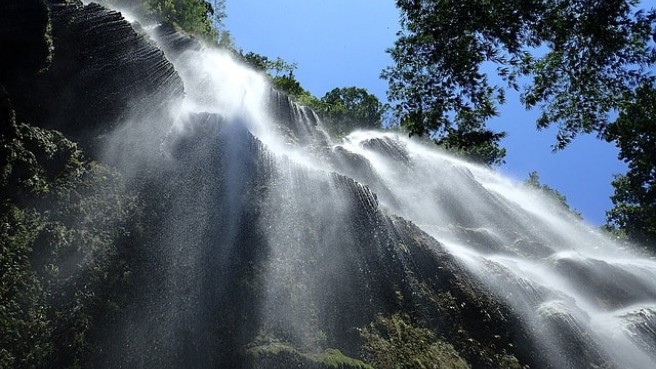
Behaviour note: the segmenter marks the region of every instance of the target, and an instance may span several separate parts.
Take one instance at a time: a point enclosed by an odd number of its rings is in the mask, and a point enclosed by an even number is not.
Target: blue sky
[[[333,88],[355,86],[365,88],[384,101],[387,83],[379,78],[381,70],[392,63],[385,50],[393,46],[400,16],[392,0],[338,0],[324,1],[302,0],[226,0],[228,18],[225,22],[238,47],[274,58],[279,57],[299,65],[295,75],[302,85],[314,95],[320,97]],[[609,198],[613,191],[610,184],[614,173],[624,173],[625,165],[617,160],[617,152],[614,146],[599,140],[592,135],[580,136],[564,150],[552,154],[551,146],[555,141],[555,129],[537,132],[534,123],[539,112],[526,110],[509,94],[507,104],[501,107],[499,117],[490,122],[490,128],[508,131],[508,136],[502,143],[507,149],[506,163],[498,171],[519,180],[525,179],[530,171],[538,171],[542,182],[555,188],[566,196],[571,207],[581,212],[588,222],[598,226],[605,221],[605,212],[613,206]],[[656,0],[643,1],[643,6],[654,6]]]

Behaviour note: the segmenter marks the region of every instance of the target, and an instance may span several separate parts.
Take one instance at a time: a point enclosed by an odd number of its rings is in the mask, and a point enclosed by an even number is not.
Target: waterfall
[[[490,291],[520,312],[523,321],[545,346],[552,367],[565,368],[586,367],[593,359],[587,351],[572,345],[596,345],[597,355],[609,355],[622,367],[648,368],[654,366],[652,315],[656,306],[656,262],[640,255],[624,244],[617,243],[577,218],[544,194],[503,177],[494,171],[463,162],[437,150],[390,133],[356,132],[345,139],[344,147],[368,160],[377,180],[370,183],[373,189],[381,188],[386,197],[381,199],[381,204],[415,223],[423,230],[441,242],[485,284]]]
[[[113,337],[118,343],[97,360],[106,367],[112,355],[123,356],[121,364],[208,367],[233,360],[234,352],[225,352],[225,347],[250,347],[281,342],[303,353],[337,347],[348,355],[357,355],[358,339],[353,327],[365,327],[375,316],[410,307],[424,315],[430,326],[447,337],[458,337],[458,328],[484,349],[513,354],[536,367],[563,368],[605,367],[656,368],[656,262],[586,224],[544,194],[486,168],[463,161],[433,146],[393,132],[358,131],[334,143],[324,132],[318,115],[271,88],[265,76],[239,63],[228,53],[201,45],[162,26],[143,29],[174,66],[184,85],[185,94],[167,100],[165,109],[155,95],[150,103],[130,108],[123,122],[107,137],[104,158],[122,170],[135,185],[157,197],[160,227],[148,252],[152,272],[147,289]],[[468,290],[493,297],[501,307],[488,312]],[[462,310],[450,317],[438,297],[449,295]],[[483,363],[483,353],[461,354]],[[462,327],[449,326],[459,315]],[[513,326],[505,331],[500,321]],[[506,345],[494,343],[495,336]]]

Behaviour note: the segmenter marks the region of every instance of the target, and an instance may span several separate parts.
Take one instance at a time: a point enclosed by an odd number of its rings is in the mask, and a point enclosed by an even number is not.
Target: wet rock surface
[[[155,47],[142,33],[138,33],[120,14],[93,3],[86,6],[79,2],[54,2],[48,2],[49,16],[42,17],[22,16],[27,20],[48,20],[48,24],[27,21],[12,25],[3,33],[5,40],[10,37],[10,46],[29,45],[28,50],[51,49],[46,69],[28,79],[23,78],[21,74],[11,73],[6,78],[6,86],[12,96],[18,114],[29,121],[47,128],[59,130],[82,145],[91,153],[93,146],[99,146],[102,136],[112,131],[127,117],[147,106],[152,109],[152,101],[160,101],[162,108],[165,101],[182,97],[184,90],[182,82],[162,51]],[[48,28],[48,33],[32,43],[25,43],[22,35]],[[26,1],[27,4],[45,4],[38,1]],[[35,58],[19,58],[30,62]]]

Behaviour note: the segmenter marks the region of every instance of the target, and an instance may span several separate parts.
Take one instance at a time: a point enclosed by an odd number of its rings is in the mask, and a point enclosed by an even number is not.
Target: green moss
[[[248,356],[258,365],[269,368],[276,368],[299,367],[314,369],[374,369],[371,366],[359,360],[346,356],[340,351],[336,349],[328,349],[318,353],[304,353],[299,351],[293,347],[283,343],[271,343],[250,348],[247,352]]]
[[[371,366],[366,364],[359,360],[351,358],[346,356],[337,349],[328,349],[318,354],[310,355],[312,357],[318,362],[323,364],[329,368],[355,368],[368,369],[372,368]]]
[[[452,345],[439,339],[432,331],[413,322],[408,315],[398,313],[388,317],[379,316],[368,326],[361,330],[361,336],[363,340],[363,353],[368,362],[378,369],[410,369],[421,368],[430,369],[434,368],[449,369],[470,369],[469,365],[456,351]]]

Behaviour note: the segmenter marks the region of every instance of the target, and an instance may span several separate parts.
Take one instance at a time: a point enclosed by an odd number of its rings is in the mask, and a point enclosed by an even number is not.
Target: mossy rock
[[[398,313],[388,317],[380,315],[368,326],[361,330],[361,335],[364,343],[363,347],[364,357],[378,369],[412,369],[416,368],[423,369],[468,369],[472,368],[460,355],[451,344],[440,339],[430,330],[413,321],[409,315]]]
[[[373,367],[359,360],[346,356],[336,349],[328,349],[318,353],[304,353],[299,351],[293,347],[283,343],[272,343],[253,347],[247,350],[247,355],[249,360],[254,368],[267,368],[271,369],[280,368],[336,369],[373,369]]]

